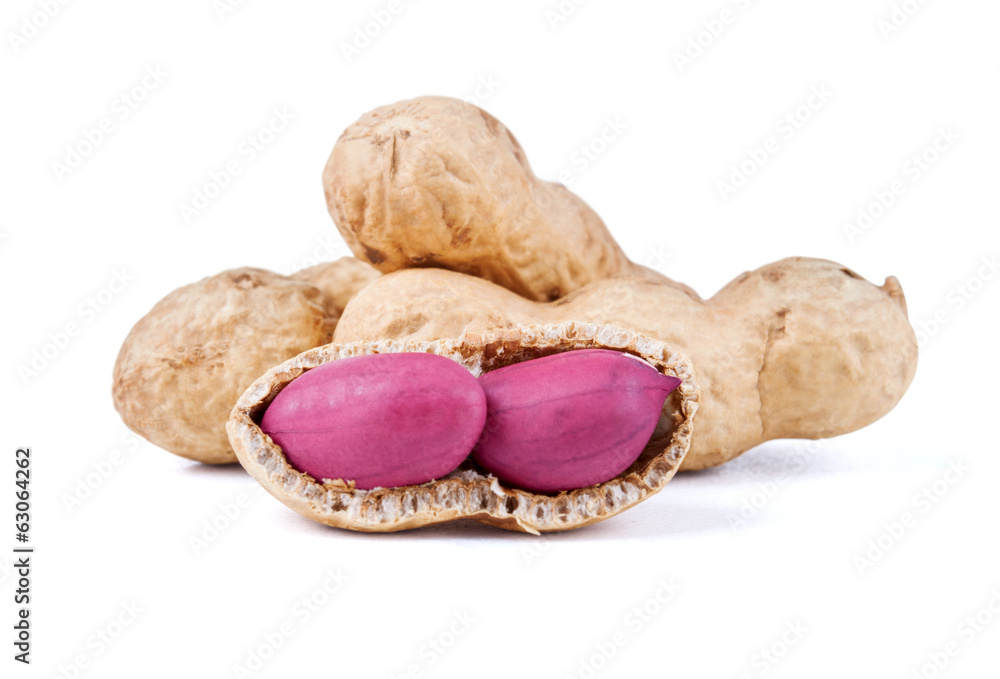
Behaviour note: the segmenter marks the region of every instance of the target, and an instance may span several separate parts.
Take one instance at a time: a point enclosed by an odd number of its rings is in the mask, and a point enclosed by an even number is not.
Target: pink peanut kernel
[[[288,384],[266,409],[260,427],[282,449],[290,465],[316,479],[353,481],[358,489],[415,485],[442,477],[456,469],[469,454],[480,435],[486,416],[486,397],[475,377],[462,366],[444,357],[422,353],[388,353],[339,359],[311,369]]]
[[[556,492],[596,485],[623,473],[639,456],[653,434],[667,395],[681,383],[679,379],[663,375],[642,360],[620,352],[608,350],[575,350],[507,366],[482,375],[479,380],[486,394],[488,412],[485,427],[472,457],[477,464],[507,484],[534,492]]]

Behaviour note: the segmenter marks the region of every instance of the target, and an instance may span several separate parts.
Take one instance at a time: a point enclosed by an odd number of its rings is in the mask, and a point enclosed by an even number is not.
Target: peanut
[[[543,301],[554,300],[593,281],[622,274],[659,276],[629,261],[597,214],[565,186],[537,180],[518,141],[498,120],[476,106],[448,97],[423,97],[372,110],[346,129],[333,149],[322,177],[330,214],[354,254],[384,272],[414,267],[440,267],[482,277],[528,298]]]
[[[329,342],[346,299],[378,274],[352,257],[301,271],[297,278],[314,281],[323,291],[305,282],[260,269],[244,268],[226,271],[172,291],[136,323],[123,343],[113,370],[113,402],[126,425],[149,441],[179,456],[212,464],[236,462],[225,431],[225,422],[238,395],[266,369],[307,349]]]
[[[683,469],[698,469],[719,465],[765,441],[778,438],[826,438],[855,430],[879,419],[899,401],[914,376],[917,354],[916,337],[908,322],[902,289],[892,276],[879,288],[848,269],[827,260],[792,257],[740,275],[707,301],[666,281],[627,277],[595,281],[563,299],[548,304],[532,302],[484,280],[444,270],[404,270],[382,277],[360,292],[346,307],[334,338],[339,343],[385,339],[421,341],[537,324],[572,321],[611,324],[663,341],[692,358],[702,394],[697,431]]]
[[[473,455],[475,462],[507,484],[535,492],[556,492],[596,485],[618,476],[638,458],[654,431],[667,395],[681,383],[677,378],[664,376],[647,364],[619,352],[595,349],[561,353],[504,367],[481,376],[480,381],[488,403],[486,424]]]
[[[397,353],[354,357],[321,365],[303,374],[285,387],[267,408],[260,426],[284,452],[292,466],[318,480],[336,480],[361,489],[421,484],[451,473],[467,457],[482,432],[487,410],[485,392],[473,376],[455,362],[433,354]]]
[[[688,448],[699,393],[687,359],[656,340],[614,327],[573,322],[426,342],[377,341],[317,347],[272,368],[247,388],[233,409],[226,427],[233,447],[244,468],[274,496],[304,516],[325,524],[362,531],[393,531],[466,518],[513,530],[535,533],[576,528],[609,518],[658,492],[672,478]],[[268,412],[302,379],[360,356],[377,358],[407,353],[434,354],[457,364],[451,368],[468,371],[467,379],[545,356],[597,348],[630,354],[645,361],[669,381],[680,380],[680,385],[667,396],[657,423],[637,460],[615,477],[587,488],[577,488],[553,495],[535,493],[506,485],[467,461],[442,478],[418,484],[368,489],[337,479],[322,481],[323,473],[309,474],[299,469],[273,437],[266,435]],[[407,427],[402,436],[415,442],[408,448],[394,442],[395,427],[370,428],[386,411],[365,393],[357,398],[377,410],[361,416],[364,427],[396,457],[421,446],[418,428]],[[405,380],[386,378],[373,369],[364,383],[394,404],[400,405],[394,390],[408,389]],[[344,393],[333,397],[314,396],[325,407],[354,410]],[[307,412],[293,418],[310,427],[314,416],[323,428],[330,415]],[[349,454],[365,467],[380,468],[381,462]],[[656,374],[632,359],[615,357],[635,364],[641,370]],[[441,431],[436,425],[428,428],[436,439]],[[334,380],[317,380],[328,387]],[[444,418],[463,418],[462,412]],[[587,377],[577,374],[574,379],[581,382]],[[434,417],[442,416],[436,407]]]

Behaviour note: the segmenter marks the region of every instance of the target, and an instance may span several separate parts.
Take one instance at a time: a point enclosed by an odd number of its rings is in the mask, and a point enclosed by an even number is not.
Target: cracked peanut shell
[[[242,465],[266,490],[301,515],[327,525],[367,532],[389,532],[468,518],[510,530],[537,533],[573,529],[607,519],[655,494],[673,477],[688,449],[699,395],[690,361],[661,342],[612,326],[578,323],[562,323],[430,341],[379,340],[342,345],[332,344],[312,349],[271,369],[251,385],[238,400],[227,425],[230,441]],[[668,396],[659,423],[639,459],[614,479],[591,487],[546,495],[507,487],[466,460],[457,470],[441,479],[418,485],[368,490],[355,489],[338,480],[316,480],[290,466],[282,450],[258,426],[265,409],[284,386],[311,368],[346,357],[391,352],[430,352],[456,361],[476,376],[507,365],[555,353],[587,348],[622,351],[644,359],[663,374],[679,378],[682,384]]]

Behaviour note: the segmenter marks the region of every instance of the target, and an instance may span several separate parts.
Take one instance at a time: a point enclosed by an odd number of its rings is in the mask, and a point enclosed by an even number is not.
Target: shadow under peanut
[[[214,465],[192,461],[180,469],[179,473],[184,476],[195,478],[218,479],[240,479],[247,478],[247,473],[241,465],[237,462]]]
[[[570,531],[547,533],[543,537],[503,530],[466,519],[393,533],[357,533],[316,523],[276,505],[272,511],[288,512],[285,520],[290,530],[302,531],[329,539],[356,539],[399,542],[446,539],[503,541],[519,547],[540,540],[571,543],[578,542],[659,539],[716,533],[733,535],[733,518],[744,498],[758,488],[760,483],[780,479],[782,486],[838,477],[849,487],[853,477],[866,476],[876,470],[936,470],[942,461],[933,455],[874,454],[870,451],[863,457],[849,455],[847,445],[837,441],[774,440],[766,443],[719,467],[677,474],[661,492],[636,506],[602,522]]]

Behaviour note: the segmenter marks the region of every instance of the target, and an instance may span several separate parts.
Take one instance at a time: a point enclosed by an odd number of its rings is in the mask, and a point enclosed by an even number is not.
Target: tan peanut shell
[[[487,281],[445,270],[406,270],[387,275],[367,287],[347,305],[334,337],[337,344],[383,339],[418,341],[492,332],[524,325],[566,322],[611,324],[657,340],[691,357],[702,393],[697,432],[683,469],[698,469],[718,465],[765,441],[778,438],[827,438],[869,425],[892,409],[910,384],[916,368],[917,345],[899,282],[892,276],[879,288],[840,264],[820,259],[790,258],[738,276],[708,301],[669,282],[627,276],[596,281],[553,303],[535,303]]]
[[[227,427],[232,445],[245,469],[270,493],[303,516],[328,525],[366,532],[390,532],[467,518],[511,530],[535,533],[573,529],[609,518],[658,492],[674,475],[688,449],[699,393],[689,361],[664,343],[618,328],[593,324],[565,323],[545,326],[509,329],[480,335],[430,341],[398,341],[385,339],[348,344],[333,344],[312,349],[268,371],[242,394],[231,414]],[[476,375],[517,362],[557,352],[586,348],[603,348],[626,352],[644,359],[662,373],[682,379],[681,385],[667,398],[659,424],[640,458],[618,477],[598,485],[548,496],[502,486],[496,479],[477,470],[469,461],[447,477],[419,485],[369,490],[352,489],[339,481],[316,480],[290,466],[281,449],[258,427],[265,408],[284,386],[311,368],[346,357],[389,352],[429,352],[454,360]]]
[[[622,274],[660,276],[629,261],[596,213],[563,185],[538,180],[517,140],[496,118],[470,103],[443,97],[423,97],[372,110],[346,129],[334,147],[322,177],[330,214],[354,254],[386,273],[410,267],[440,267],[484,278],[532,300],[554,300],[595,280]]]
[[[336,322],[324,311],[324,297],[316,287],[263,269],[241,268],[220,273],[172,291],[135,324],[122,345],[113,372],[113,403],[128,427],[151,442],[182,457],[214,464],[236,462],[225,431],[225,423],[234,403],[248,385],[266,369],[305,350],[329,342]]]
[[[121,348],[114,369],[113,399],[127,427],[159,446],[182,457],[213,464],[237,462],[223,428],[233,404],[249,383],[268,368],[307,349],[329,342],[342,309],[354,294],[380,275],[375,269],[351,256],[302,270],[290,278],[263,269],[243,268],[226,271],[171,292],[134,326]]]

